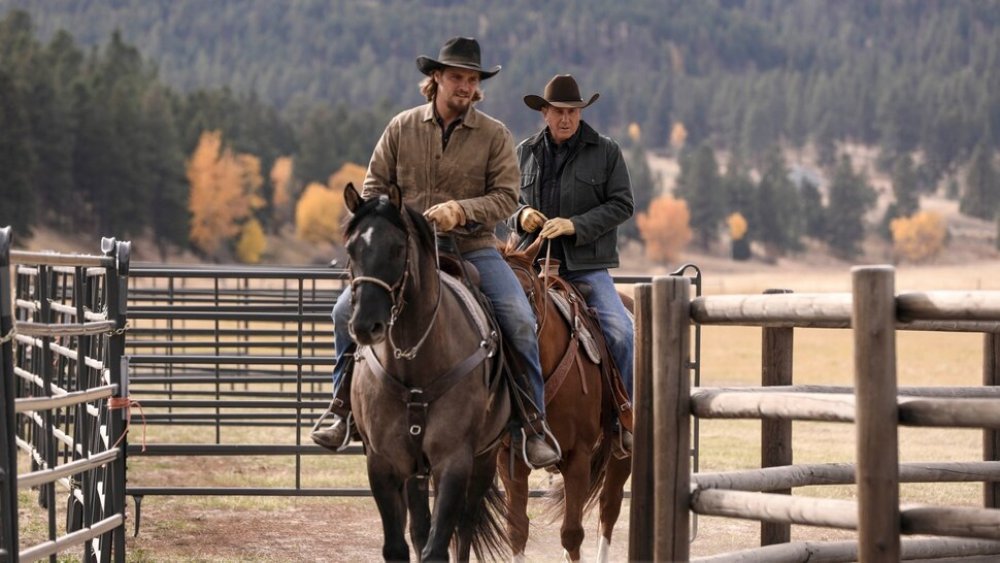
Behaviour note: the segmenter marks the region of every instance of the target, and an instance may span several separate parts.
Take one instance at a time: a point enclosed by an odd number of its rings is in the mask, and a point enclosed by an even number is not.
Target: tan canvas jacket
[[[442,149],[442,132],[435,120],[432,105],[428,103],[402,112],[391,119],[375,148],[367,172],[362,195],[366,198],[385,193],[393,182],[400,186],[405,204],[421,212],[435,204],[454,199],[463,207],[467,220],[466,229],[458,229],[455,233],[460,251],[466,252],[494,245],[496,241],[493,231],[496,224],[508,218],[518,204],[520,177],[512,135],[502,123],[472,107],[452,134],[446,149]]]

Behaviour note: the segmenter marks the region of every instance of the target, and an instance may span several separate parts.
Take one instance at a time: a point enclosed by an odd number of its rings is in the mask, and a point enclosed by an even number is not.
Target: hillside
[[[159,249],[149,255],[192,259],[191,248],[209,260],[232,261],[240,238],[251,233],[288,233],[302,195],[315,185],[337,192],[330,178],[346,165],[363,165],[391,113],[417,102],[415,55],[435,53],[443,39],[454,34],[477,35],[484,47],[484,64],[504,64],[503,72],[483,84],[487,97],[481,108],[504,121],[519,139],[540,126],[539,115],[523,106],[522,95],[538,91],[554,72],[574,72],[585,91],[602,93],[599,102],[586,110],[585,120],[619,141],[629,161],[639,213],[659,188],[651,171],[660,172],[670,192],[679,173],[677,160],[645,162],[642,155],[698,158],[704,177],[693,179],[683,198],[695,212],[692,224],[702,242],[714,237],[720,219],[738,211],[749,223],[749,238],[767,245],[770,256],[824,254],[808,238],[822,239],[847,257],[857,249],[856,235],[878,224],[892,205],[914,212],[916,194],[960,193],[963,212],[991,220],[1000,203],[996,186],[1000,123],[1000,0],[833,2],[778,0],[633,1],[585,0],[566,5],[515,0],[503,4],[436,0],[415,5],[399,0],[336,1],[160,0],[0,0],[0,202],[0,221],[21,232],[112,233]],[[281,234],[273,240],[266,261],[324,262],[333,249],[313,249]],[[825,185],[796,193],[787,172],[798,178],[841,177],[849,197],[824,206]],[[896,203],[888,173],[901,165],[910,197]],[[952,235],[970,230],[987,245],[991,235],[954,217]],[[889,256],[877,243],[867,243],[861,258]],[[725,182],[724,193],[699,203],[698,196]],[[317,214],[334,217],[340,210],[329,206]],[[721,178],[729,169],[746,172],[741,177]],[[213,225],[193,234],[190,225]],[[729,154],[742,166],[727,167]]]

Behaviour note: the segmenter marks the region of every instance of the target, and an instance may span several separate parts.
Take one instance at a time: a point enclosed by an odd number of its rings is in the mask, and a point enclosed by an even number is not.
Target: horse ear
[[[543,243],[546,240],[539,236],[536,235],[534,240],[525,250],[525,254],[530,258],[531,262],[535,261]]]
[[[401,188],[396,184],[394,183],[389,186],[389,198],[391,202],[396,208],[401,210],[403,208]]]
[[[355,213],[362,202],[362,199],[354,187],[353,182],[349,182],[345,187],[344,192],[345,203],[351,213]]]

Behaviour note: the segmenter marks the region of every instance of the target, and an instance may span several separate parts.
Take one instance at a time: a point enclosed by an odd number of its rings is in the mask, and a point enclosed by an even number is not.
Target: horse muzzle
[[[386,323],[377,321],[364,321],[352,320],[350,324],[350,331],[352,336],[359,345],[373,345],[383,342],[387,336],[388,325]]]

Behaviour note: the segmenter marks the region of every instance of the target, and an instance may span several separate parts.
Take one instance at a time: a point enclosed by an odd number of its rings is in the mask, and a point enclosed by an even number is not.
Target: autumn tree
[[[678,260],[681,251],[691,240],[693,235],[689,224],[690,218],[687,202],[665,195],[655,199],[650,203],[648,212],[637,214],[637,221],[640,234],[645,244],[645,253],[649,260],[668,263]]]
[[[746,219],[738,212],[731,214],[726,221],[728,228],[731,241],[731,246],[732,258],[735,260],[747,260],[751,256],[749,241],[747,236],[748,226]]]
[[[259,221],[255,219],[250,219],[241,227],[241,235],[236,248],[236,256],[241,263],[254,264],[259,263],[262,255],[266,249],[267,245],[267,241]]]
[[[930,211],[921,211],[910,217],[903,217],[892,220],[890,225],[893,241],[894,253],[900,258],[913,262],[920,262],[934,257],[943,249],[947,234],[946,225],[940,216]]]
[[[273,221],[272,226],[275,232],[283,225],[290,221],[292,217],[292,202],[293,196],[292,192],[293,180],[293,161],[291,157],[284,156],[276,159],[270,173],[271,192],[272,198],[271,204]]]
[[[230,149],[223,147],[221,134],[218,130],[203,133],[198,145],[187,166],[187,175],[191,188],[189,208],[192,213],[190,239],[196,248],[209,255],[216,255],[223,243],[232,239],[241,232],[242,223],[250,217],[253,210],[264,205],[259,193],[262,182],[259,160],[250,155],[234,154]]]
[[[314,243],[323,242],[341,243],[342,239],[342,229],[341,220],[345,208],[344,204],[343,191],[336,191],[315,182],[307,186],[296,206],[295,220],[296,228],[296,235],[299,239]]]
[[[364,166],[359,165],[352,162],[347,162],[342,165],[340,169],[331,174],[328,180],[327,184],[330,189],[337,193],[342,193],[348,183],[353,183],[356,188],[360,189],[364,182],[367,170]]]

